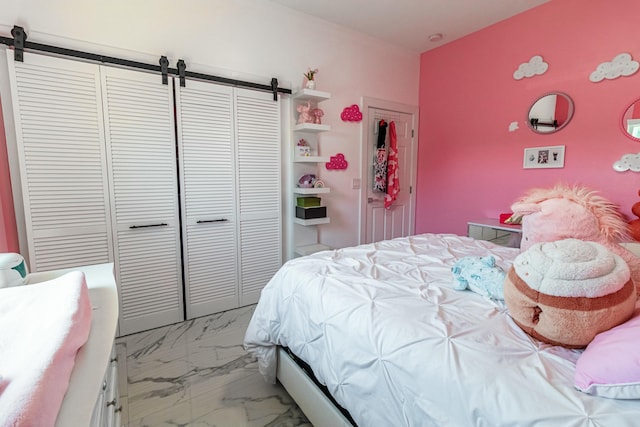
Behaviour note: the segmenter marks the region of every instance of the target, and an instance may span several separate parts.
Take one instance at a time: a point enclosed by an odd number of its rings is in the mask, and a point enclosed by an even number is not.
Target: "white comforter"
[[[350,248],[323,252],[290,261],[278,272],[264,289],[245,337],[245,347],[258,357],[261,371],[268,381],[275,381],[275,345],[286,346],[311,366],[318,379],[325,384],[338,402],[348,410],[359,426],[487,426],[600,426],[607,427],[640,426],[640,401],[623,401],[590,396],[573,389],[575,363],[581,352],[544,344],[526,335],[512,322],[503,303],[487,299],[471,292],[454,290],[450,268],[457,258],[469,255],[495,255],[499,266],[507,269],[519,251],[460,236],[426,234]]]

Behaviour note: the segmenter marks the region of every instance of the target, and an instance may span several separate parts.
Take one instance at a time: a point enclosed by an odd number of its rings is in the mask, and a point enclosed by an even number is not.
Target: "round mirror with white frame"
[[[640,141],[640,97],[634,101],[623,111],[620,122],[620,126],[624,134],[628,137],[636,141]]]
[[[528,126],[533,132],[541,134],[550,134],[558,131],[566,126],[572,118],[574,111],[574,105],[573,101],[567,94],[560,92],[552,92],[543,95],[535,100],[528,111],[527,118],[527,122]]]

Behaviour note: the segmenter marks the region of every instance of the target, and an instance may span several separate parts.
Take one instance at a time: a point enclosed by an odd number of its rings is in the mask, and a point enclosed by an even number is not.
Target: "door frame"
[[[359,207],[359,221],[360,225],[358,233],[358,244],[363,244],[366,236],[367,221],[366,220],[367,198],[366,186],[370,184],[367,181],[367,169],[370,162],[369,153],[367,153],[369,130],[367,127],[369,122],[369,108],[373,108],[387,110],[391,112],[409,114],[412,116],[411,125],[413,132],[410,157],[411,158],[410,185],[412,189],[410,197],[410,203],[409,234],[415,234],[415,217],[416,195],[418,135],[418,117],[419,107],[381,99],[362,96],[362,110],[363,118],[361,122],[360,149],[360,189],[359,196],[360,200]]]

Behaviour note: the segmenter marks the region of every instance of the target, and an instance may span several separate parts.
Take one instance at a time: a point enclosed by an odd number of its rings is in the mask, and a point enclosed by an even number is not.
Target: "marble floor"
[[[147,426],[151,427],[170,426],[227,426],[231,427],[252,426],[312,426],[281,385],[271,385],[266,383],[258,372],[256,360],[243,350],[242,344],[245,331],[255,306],[250,306],[116,339],[118,358],[120,394],[122,406],[121,425],[130,427]]]

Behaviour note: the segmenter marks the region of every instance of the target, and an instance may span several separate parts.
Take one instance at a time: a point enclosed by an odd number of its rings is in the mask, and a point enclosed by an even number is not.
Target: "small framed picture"
[[[523,168],[564,168],[565,146],[552,146],[550,147],[545,147],[525,148],[524,155]]]

